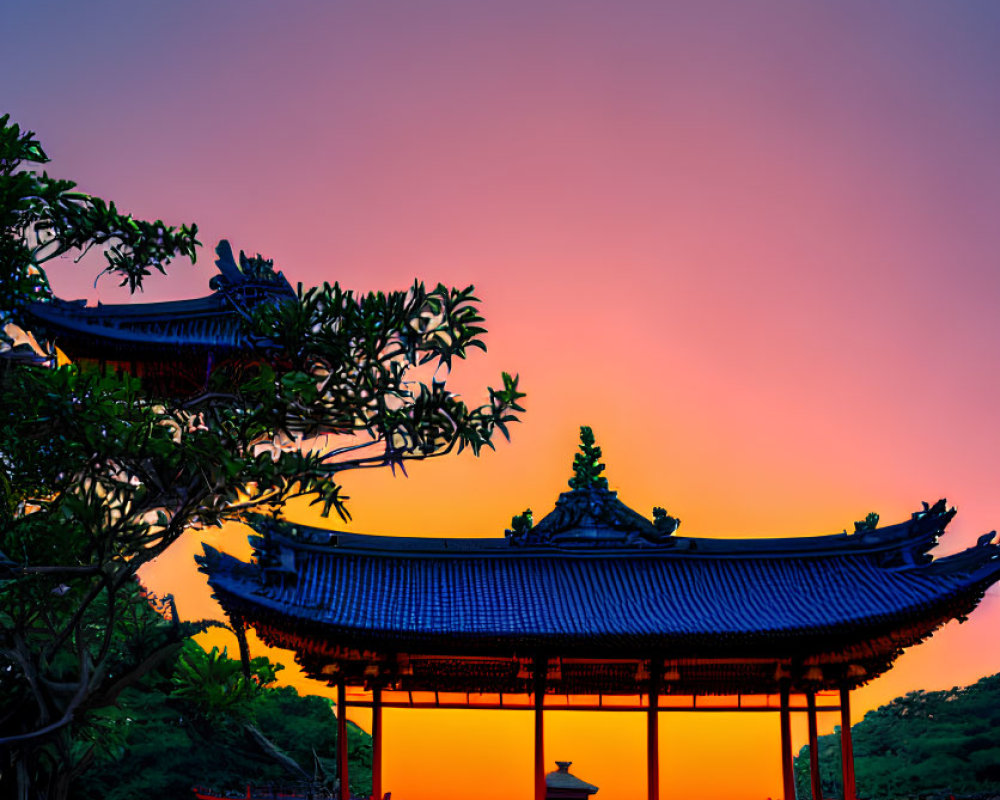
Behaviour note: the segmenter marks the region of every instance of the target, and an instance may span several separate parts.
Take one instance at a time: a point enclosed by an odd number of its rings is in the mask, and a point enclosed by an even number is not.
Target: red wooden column
[[[852,740],[849,689],[843,685],[840,690],[841,720],[841,759],[844,800],[857,800],[854,769],[853,745]]]
[[[546,791],[544,749],[544,723],[543,719],[545,684],[545,670],[547,666],[547,659],[535,656],[534,664],[533,688],[534,692],[534,800],[545,800]]]
[[[790,702],[789,687],[787,681],[783,681],[780,690],[780,716],[781,750],[784,800],[796,800],[793,768],[791,735],[790,714]]]
[[[346,689],[344,679],[340,678],[337,682],[337,772],[340,783],[339,800],[350,800],[348,773],[348,759]]]
[[[814,692],[810,691],[806,693],[808,708],[808,728],[810,755],[810,771],[812,795],[813,800],[822,800],[822,790],[820,776],[818,741],[816,701]]]
[[[655,671],[651,671],[647,715],[647,792],[648,800],[659,800],[659,764],[658,723],[659,677]]]
[[[372,690],[372,800],[383,800],[382,783],[382,720],[381,687],[375,686]]]

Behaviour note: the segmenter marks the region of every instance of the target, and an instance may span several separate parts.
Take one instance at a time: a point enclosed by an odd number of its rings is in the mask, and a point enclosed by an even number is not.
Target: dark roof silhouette
[[[228,241],[222,240],[216,249],[219,273],[209,283],[214,293],[197,299],[148,303],[102,304],[88,308],[83,300],[69,301],[56,298],[32,304],[28,311],[33,319],[32,328],[52,339],[72,358],[108,359],[161,355],[174,356],[179,351],[209,351],[222,355],[246,350],[250,344],[240,322],[257,304],[294,298],[295,293],[282,273],[272,271],[270,263],[258,258],[249,260],[241,251],[238,265]]]
[[[338,652],[453,654],[485,658],[482,679],[411,678],[412,688],[514,690],[526,676],[513,665],[505,673],[501,660],[539,652],[564,659],[558,677],[567,691],[635,692],[636,665],[604,666],[600,679],[568,662],[578,659],[628,660],[654,657],[690,661],[685,684],[692,691],[773,691],[776,682],[775,658],[794,663],[820,687],[848,679],[856,686],[888,668],[902,648],[921,640],[945,621],[969,613],[1000,574],[1000,549],[987,534],[971,550],[934,560],[929,554],[955,512],[941,500],[902,523],[851,534],[783,539],[712,539],[667,535],[619,502],[614,492],[590,487],[563,493],[555,511],[525,533],[503,539],[428,539],[343,533],[257,518],[257,564],[244,564],[207,546],[200,561],[222,606],[252,621],[266,640],[297,648],[305,668],[318,675]],[[715,659],[712,670],[699,674],[698,660]],[[808,673],[809,666],[823,665],[826,674]]]

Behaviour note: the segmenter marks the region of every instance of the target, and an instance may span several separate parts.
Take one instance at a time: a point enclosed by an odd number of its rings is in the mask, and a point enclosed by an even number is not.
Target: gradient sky
[[[944,495],[960,509],[940,551],[960,550],[999,522],[1000,374],[1000,151],[1000,4],[989,2],[635,2],[237,2],[182,0],[160,3],[3,0],[0,4],[0,109],[38,134],[53,160],[49,171],[142,216],[199,224],[205,248],[195,268],[183,263],[146,286],[147,300],[205,294],[216,240],[271,257],[293,282],[336,281],[361,290],[404,288],[415,278],[477,287],[487,319],[490,350],[456,369],[453,383],[473,403],[504,370],[519,372],[528,395],[526,420],[497,452],[415,465],[407,479],[372,473],[347,477],[355,530],[399,534],[497,536],[525,506],[546,514],[565,485],[580,424],[594,426],[612,487],[640,513],[664,504],[690,535],[776,536],[840,531],[874,509],[889,523]],[[387,711],[385,787],[399,800],[450,800],[527,798],[531,783],[531,721],[524,713]],[[777,716],[672,714],[663,717],[663,798],[761,799],[780,795]],[[1000,670],[1000,601],[994,589],[967,624],[951,623],[855,697],[857,715],[908,690],[948,688]],[[600,787],[599,800],[632,800],[645,789],[642,715],[550,715],[546,758],[574,760],[574,772]],[[181,614],[194,618],[219,614],[190,557],[200,547],[195,533],[144,573],[153,590],[176,593]],[[113,282],[65,265],[52,278],[61,295],[122,302]],[[246,553],[241,530],[206,535],[234,553]]]

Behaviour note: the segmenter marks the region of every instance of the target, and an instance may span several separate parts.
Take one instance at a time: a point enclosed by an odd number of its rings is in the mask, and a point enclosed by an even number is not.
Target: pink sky
[[[664,504],[691,535],[777,536],[841,531],[873,509],[888,523],[943,495],[960,508],[942,553],[970,545],[1000,520],[996,459],[1000,446],[1000,270],[1000,152],[1000,7],[990,3],[844,2],[833,4],[702,2],[685,9],[652,2],[293,2],[7,2],[0,54],[0,109],[39,134],[59,174],[139,215],[199,224],[205,248],[196,268],[182,264],[147,286],[146,299],[203,295],[217,239],[272,257],[293,282],[339,281],[358,290],[404,288],[415,278],[477,287],[487,319],[490,351],[455,370],[455,385],[476,402],[502,370],[518,372],[529,395],[524,422],[497,452],[416,466],[407,479],[371,474],[347,477],[355,530],[400,534],[497,536],[525,506],[545,514],[566,484],[579,424],[592,425],[604,450],[612,488],[641,513]],[[448,800],[488,773],[478,799],[526,797],[530,789],[530,718],[517,714],[395,712],[386,716],[386,787],[400,800]],[[779,796],[777,718],[670,715],[664,717],[663,798],[762,798]],[[914,688],[947,688],[1000,670],[1000,605],[994,589],[968,623],[948,626],[856,697],[857,714]],[[643,718],[609,714],[552,721],[547,750],[601,789],[599,800],[632,800],[643,788]],[[179,593],[181,613],[194,617],[215,613],[189,555],[198,547],[192,536],[147,575],[156,590]],[[122,301],[112,283],[66,268],[54,276],[60,294]],[[706,764],[723,752],[738,780]],[[242,553],[240,531],[211,539]]]

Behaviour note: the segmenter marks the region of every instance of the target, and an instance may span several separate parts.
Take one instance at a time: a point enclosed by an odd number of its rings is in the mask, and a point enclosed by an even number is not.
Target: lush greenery
[[[278,514],[289,497],[309,495],[327,511],[347,514],[339,473],[352,469],[395,466],[467,448],[477,453],[518,417],[521,394],[508,374],[483,405],[471,409],[446,389],[447,371],[472,348],[486,349],[473,290],[414,285],[409,291],[360,295],[328,285],[299,292],[297,299],[263,307],[247,321],[256,347],[242,362],[215,371],[200,393],[182,398],[169,397],[129,376],[56,368],[48,344],[32,356],[16,338],[31,328],[30,304],[52,299],[43,265],[58,256],[99,248],[106,258],[105,270],[133,289],[176,257],[195,257],[196,227],[140,221],[35,169],[49,160],[35,136],[0,116],[0,462],[0,792],[0,796],[31,800],[58,800],[101,753],[106,715],[143,678],[170,663],[189,636],[207,625],[144,615],[147,601],[135,587],[136,572],[193,527],[241,519],[255,508]],[[257,257],[254,269],[271,270],[271,263]]]
[[[104,710],[99,718],[100,754],[71,788],[71,798],[125,800],[142,797],[179,798],[190,795],[191,786],[198,785],[224,792],[241,792],[248,783],[257,787],[310,785],[314,791],[331,790],[336,782],[336,722],[329,700],[313,696],[300,697],[292,687],[273,687],[277,667],[262,658],[252,660],[252,680],[246,681],[240,662],[215,649],[208,653],[189,639],[172,661],[120,695],[118,705]],[[368,796],[371,790],[371,739],[356,726],[348,722],[351,795]]]
[[[890,703],[868,713],[863,720],[852,727],[858,795],[869,800],[905,800],[912,798],[947,798],[951,793],[958,797],[992,797],[1000,792],[1000,673],[967,687],[933,692],[917,691],[895,699]],[[839,731],[819,739],[819,751],[823,791],[826,797],[841,797]],[[797,793],[800,798],[810,798],[809,746],[802,749],[795,761]]]

